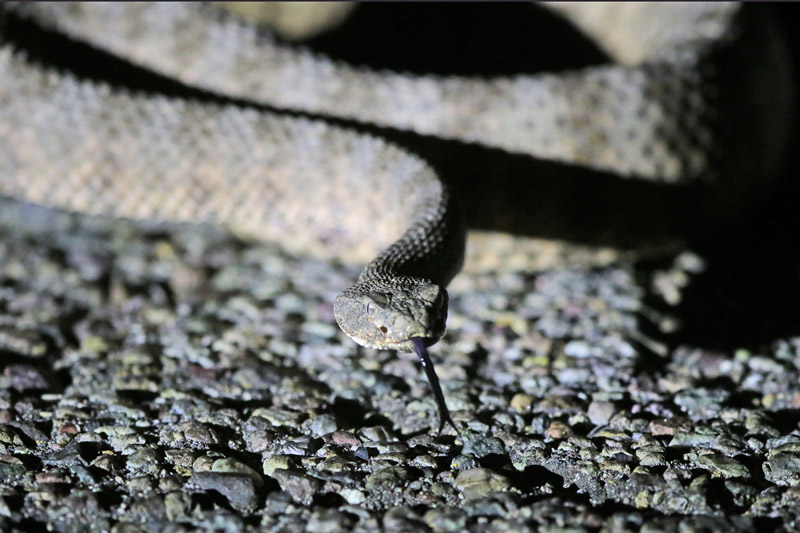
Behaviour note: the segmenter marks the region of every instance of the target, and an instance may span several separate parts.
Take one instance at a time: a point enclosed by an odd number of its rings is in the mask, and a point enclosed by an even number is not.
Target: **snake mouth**
[[[425,348],[427,348],[437,343],[440,339],[442,335],[438,335],[434,332],[428,332],[428,334],[422,335],[414,335],[403,341],[404,344],[407,343],[412,347],[412,351],[417,351],[417,345],[420,344]]]
[[[417,352],[418,348],[416,347],[419,345],[426,349],[438,343],[445,332],[437,330],[436,331],[430,330],[420,334],[414,334],[401,340],[398,340],[391,343],[387,343],[383,349],[391,349],[408,352]]]

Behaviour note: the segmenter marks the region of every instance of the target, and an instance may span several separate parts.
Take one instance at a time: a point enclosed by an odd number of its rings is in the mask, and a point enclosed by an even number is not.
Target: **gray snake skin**
[[[289,46],[211,6],[186,3],[33,3],[8,6],[17,15],[188,85],[230,97],[279,108],[341,118],[496,148],[545,160],[561,161],[630,178],[679,184],[700,180],[739,183],[774,174],[783,156],[788,129],[789,87],[781,47],[772,40],[768,21],[735,4],[606,4],[556,3],[549,6],[591,37],[615,63],[564,73],[488,78],[417,76],[353,67]],[[443,336],[447,311],[447,286],[463,263],[466,228],[451,190],[423,160],[376,137],[313,120],[232,105],[214,104],[129,92],[34,64],[8,45],[0,49],[0,194],[79,212],[142,219],[219,223],[246,234],[286,244],[291,251],[367,264],[356,285],[342,292],[333,305],[338,324],[356,343],[373,348],[418,352],[439,402],[442,426],[449,418],[426,348]]]

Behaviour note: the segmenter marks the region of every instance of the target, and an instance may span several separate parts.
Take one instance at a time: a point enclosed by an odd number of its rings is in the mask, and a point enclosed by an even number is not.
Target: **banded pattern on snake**
[[[14,13],[184,83],[229,97],[317,115],[338,117],[493,147],[546,160],[563,161],[632,178],[673,183],[701,180],[744,181],[773,173],[780,163],[788,130],[788,92],[781,47],[770,38],[769,22],[734,4],[551,4],[551,8],[573,22],[612,57],[616,63],[566,73],[487,78],[416,76],[352,67],[282,43],[209,5],[125,3],[11,4]],[[238,231],[285,244],[291,250],[367,264],[356,285],[342,292],[333,304],[338,324],[356,343],[373,348],[418,352],[440,406],[441,427],[449,418],[426,348],[443,336],[447,311],[447,285],[462,267],[466,229],[452,191],[422,159],[377,138],[315,120],[231,105],[218,105],[129,92],[37,65],[7,45],[0,49],[0,194],[85,213],[148,219],[222,223]]]

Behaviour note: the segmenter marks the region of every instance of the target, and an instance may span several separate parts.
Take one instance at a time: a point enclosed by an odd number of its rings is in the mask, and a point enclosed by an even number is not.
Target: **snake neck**
[[[342,330],[360,345],[376,349],[390,349],[410,352],[414,350],[413,338],[421,338],[428,347],[438,341],[444,333],[447,314],[448,296],[445,287],[462,267],[465,244],[465,229],[461,213],[455,198],[448,187],[437,181],[417,189],[418,194],[408,198],[409,212],[413,217],[405,233],[367,265],[356,284],[339,295],[334,304],[334,313]]]
[[[363,282],[397,276],[427,280],[445,288],[463,266],[466,237],[466,228],[460,205],[450,188],[441,182],[435,182],[433,188],[436,192],[415,200],[417,207],[411,209],[412,220],[402,237],[385,249],[365,267],[359,278],[359,282]]]

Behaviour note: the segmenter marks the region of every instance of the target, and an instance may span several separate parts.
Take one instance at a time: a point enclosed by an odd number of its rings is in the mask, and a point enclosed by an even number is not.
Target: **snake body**
[[[549,6],[575,24],[611,56],[615,63],[564,73],[488,78],[417,76],[353,67],[277,41],[264,32],[206,5],[126,3],[34,4],[11,5],[17,15],[117,55],[133,63],[207,91],[270,106],[376,124],[582,166],[633,178],[674,183],[708,180],[739,182],[774,173],[780,162],[788,129],[789,89],[781,47],[771,37],[769,24],[735,4],[556,4]],[[285,244],[290,250],[368,264],[356,284],[337,297],[333,307],[340,327],[359,344],[373,348],[425,352],[444,332],[447,309],[447,285],[462,266],[466,230],[452,192],[425,161],[383,140],[320,121],[232,105],[212,104],[130,92],[37,65],[7,45],[0,50],[0,191],[4,195],[81,212],[135,218],[221,223],[243,232]]]

